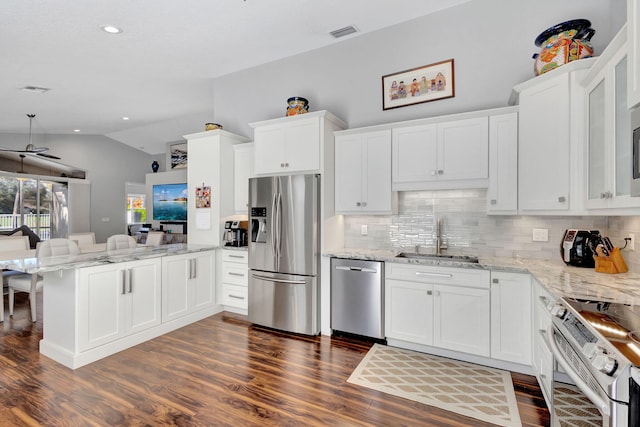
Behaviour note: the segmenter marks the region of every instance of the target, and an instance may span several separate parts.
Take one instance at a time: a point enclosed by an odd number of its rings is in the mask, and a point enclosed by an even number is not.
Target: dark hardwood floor
[[[347,383],[347,379],[372,345],[352,338],[307,337],[295,336],[252,326],[242,316],[222,313],[76,370],[70,370],[38,353],[38,343],[42,334],[42,321],[30,323],[26,299],[18,300],[14,318],[9,320],[6,308],[4,324],[0,324],[0,426],[152,426],[165,425],[188,426],[416,426],[484,426],[491,425],[449,412]],[[549,415],[535,378],[512,373],[521,418],[525,426],[549,426]]]

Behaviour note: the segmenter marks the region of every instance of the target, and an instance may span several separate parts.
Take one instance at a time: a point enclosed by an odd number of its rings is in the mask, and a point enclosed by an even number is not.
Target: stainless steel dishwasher
[[[335,331],[339,331],[379,339],[384,339],[384,262],[331,258],[331,328]]]

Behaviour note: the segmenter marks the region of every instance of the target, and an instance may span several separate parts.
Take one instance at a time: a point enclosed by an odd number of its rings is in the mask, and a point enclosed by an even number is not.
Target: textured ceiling
[[[360,30],[354,37],[468,1],[464,0],[120,0],[2,0],[0,19],[0,132],[28,132],[27,113],[35,113],[33,133],[68,134],[79,128],[83,134],[105,135],[152,154],[164,153],[166,142],[175,141],[201,127],[211,116],[212,78],[338,42],[328,32],[353,24]],[[116,25],[125,31],[112,36],[99,29],[104,25]],[[38,86],[52,89],[44,94],[21,91],[24,86]]]

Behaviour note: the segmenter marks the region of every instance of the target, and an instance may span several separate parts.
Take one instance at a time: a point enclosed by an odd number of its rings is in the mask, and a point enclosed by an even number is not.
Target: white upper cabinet
[[[498,115],[490,116],[489,121],[489,185],[487,191],[487,214],[513,215],[517,213],[517,181],[518,169],[517,165],[518,147],[518,113],[514,112]]]
[[[327,139],[333,139],[333,131],[342,129],[346,126],[342,121],[326,111],[309,113],[249,124],[254,128],[254,172],[256,176],[263,175],[301,173],[322,173],[324,168],[324,151]]]
[[[234,210],[236,214],[248,215],[248,182],[249,178],[253,177],[253,143],[239,144],[233,146],[234,154]]]
[[[408,122],[394,126],[392,132],[392,190],[400,191],[464,188],[485,188],[488,184],[488,119],[486,115],[465,119],[439,118],[432,119],[425,123],[420,121]]]
[[[594,59],[583,59],[565,65],[514,87],[514,92],[519,99],[518,178],[518,205],[520,214],[550,214],[555,215],[584,213],[584,129],[585,99],[584,90],[579,84],[589,67],[594,63]]]
[[[586,204],[589,209],[606,209],[610,214],[612,209],[622,209],[640,206],[640,199],[630,197],[631,169],[631,134],[630,113],[627,107],[627,56],[626,31],[624,27],[606,49],[586,76],[582,83],[585,87],[587,99],[587,175]]]
[[[335,138],[335,209],[337,214],[392,214],[391,167],[391,129],[376,131],[365,131],[353,133],[352,131],[337,132]]]
[[[627,39],[629,44],[627,70],[627,103],[628,109],[640,105],[640,0],[627,0]]]

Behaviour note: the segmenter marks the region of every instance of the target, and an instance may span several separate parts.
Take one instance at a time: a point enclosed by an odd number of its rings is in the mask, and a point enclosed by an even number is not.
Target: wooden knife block
[[[595,271],[604,273],[613,274],[628,272],[628,268],[619,248],[614,246],[609,256],[594,256],[595,264]]]

